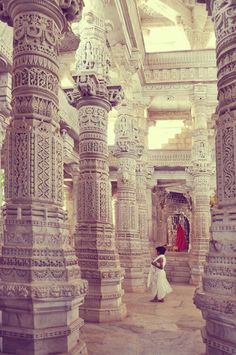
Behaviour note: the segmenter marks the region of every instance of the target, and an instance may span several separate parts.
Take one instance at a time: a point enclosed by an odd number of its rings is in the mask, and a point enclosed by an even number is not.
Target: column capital
[[[76,54],[77,77],[76,78],[76,87],[68,93],[69,100],[72,105],[78,108],[87,105],[103,105],[108,112],[113,105],[114,106],[118,105],[122,100],[124,96],[122,88],[119,84],[115,86],[110,85],[109,70],[111,64],[110,51],[107,46],[107,40],[106,35],[107,29],[103,11],[104,1],[100,0],[87,2],[83,12],[83,17],[81,23],[79,24],[80,44]],[[77,32],[77,27],[75,27],[73,31]]]
[[[52,14],[56,12],[60,9],[61,14],[63,13],[66,20],[71,21],[76,19],[80,19],[82,11],[84,4],[83,0],[43,0],[45,1],[39,0],[35,0],[30,2],[30,3],[26,0],[0,0],[0,17],[1,21],[6,22],[12,27],[12,20],[14,16],[22,10],[30,12],[35,6],[40,8],[40,12],[44,13],[48,11]],[[66,27],[66,23],[64,20],[64,27]]]
[[[65,168],[66,172],[68,172],[69,176],[70,174],[72,178],[75,177],[79,177],[80,172],[79,161],[77,162],[75,162],[67,164]]]

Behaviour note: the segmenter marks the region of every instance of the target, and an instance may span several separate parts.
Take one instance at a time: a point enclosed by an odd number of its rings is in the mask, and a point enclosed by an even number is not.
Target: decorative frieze
[[[215,67],[211,68],[195,68],[192,67],[188,68],[182,68],[160,69],[146,69],[144,72],[146,83],[162,83],[175,82],[177,83],[181,81],[182,83],[191,82],[208,81],[206,82],[212,81],[216,82],[217,71]]]

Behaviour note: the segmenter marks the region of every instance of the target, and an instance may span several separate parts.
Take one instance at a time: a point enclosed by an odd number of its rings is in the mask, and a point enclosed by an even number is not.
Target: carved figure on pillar
[[[236,53],[236,44],[235,40],[236,32],[235,22],[236,10],[236,1],[207,0],[208,11],[212,16],[215,25],[216,43],[216,54],[218,70],[218,98],[219,102],[217,111],[218,115],[216,131],[216,164],[217,186],[217,205],[212,208],[211,235],[209,253],[207,257],[202,280],[202,287],[195,293],[194,302],[202,312],[206,325],[202,333],[206,346],[208,355],[223,355],[236,353],[236,330],[235,326],[236,310],[235,264],[236,256],[236,242],[235,238],[236,224],[236,162],[235,158],[236,138],[236,98],[235,94],[236,80],[236,69],[235,65]]]
[[[6,181],[5,190],[6,194],[4,243],[2,253],[0,271],[0,305],[3,314],[1,328],[3,343],[2,350],[4,354],[21,354],[28,355],[52,353],[62,354],[87,354],[86,346],[80,339],[79,330],[83,323],[79,316],[79,307],[83,301],[87,288],[87,282],[81,279],[76,254],[69,244],[66,215],[63,209],[63,145],[59,128],[58,103],[58,50],[61,37],[68,24],[56,0],[35,0],[30,3],[26,0],[2,0],[0,4],[2,18],[6,19],[13,25],[14,33],[12,112],[13,117],[7,132]]]
[[[120,102],[122,93],[120,87],[109,87],[109,75],[110,57],[106,42],[106,23],[104,17],[104,9],[105,1],[97,0],[96,4],[91,0],[86,3],[80,28],[80,45],[77,51],[77,62],[78,74],[76,87],[70,94],[71,103],[78,109],[79,126],[80,130],[79,143],[80,165],[78,213],[78,222],[75,240],[76,249],[82,274],[89,282],[89,291],[80,313],[86,320],[96,322],[104,322],[114,320],[119,320],[126,316],[126,307],[122,301],[123,293],[121,285],[123,278],[124,272],[120,265],[118,253],[115,246],[115,236],[112,221],[111,188],[109,177],[107,134],[108,113],[112,107]]]

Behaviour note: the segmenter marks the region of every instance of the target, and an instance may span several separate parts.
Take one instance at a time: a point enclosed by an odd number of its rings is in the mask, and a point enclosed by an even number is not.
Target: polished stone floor
[[[87,344],[89,355],[201,355],[205,353],[200,333],[200,329],[204,324],[200,313],[192,303],[192,299],[195,288],[189,285],[172,285],[174,292],[166,298],[165,303],[149,303],[150,297],[149,293],[143,294],[126,294],[125,299],[128,310],[128,317],[121,322],[117,322],[106,324],[87,324],[83,327],[82,336]]]

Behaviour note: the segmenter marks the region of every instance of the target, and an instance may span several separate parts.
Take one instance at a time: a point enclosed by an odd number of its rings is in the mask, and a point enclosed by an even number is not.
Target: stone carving
[[[3,352],[15,354],[25,348],[25,354],[32,354],[31,348],[35,352],[70,352],[77,348],[81,354],[86,354],[86,345],[79,340],[79,330],[83,323],[79,316],[78,311],[87,291],[87,282],[82,280],[75,253],[69,243],[67,217],[63,209],[63,144],[59,129],[58,118],[58,64],[57,60],[59,45],[66,22],[56,1],[36,0],[30,4],[25,0],[1,2],[0,7],[6,17],[6,10],[14,28],[13,77],[13,117],[7,133],[6,145],[8,153],[6,157],[6,204],[4,208],[4,220],[5,224],[4,241],[0,263],[1,295],[1,307],[4,319],[1,326],[1,333],[3,337]],[[14,319],[15,312],[21,313],[22,321],[16,332]],[[25,311],[30,303],[32,307],[31,322]],[[36,327],[44,316],[44,323],[39,331]],[[27,350],[24,344],[27,337]],[[50,318],[46,316],[50,310]],[[35,335],[29,338],[29,334]]]
[[[224,182],[224,196],[226,199],[235,198],[236,196],[236,187],[235,174],[234,153],[234,131],[233,127],[226,127],[222,133],[222,141],[224,149],[223,152],[223,160]]]
[[[106,26],[104,18],[104,4],[103,0],[97,0],[95,8],[93,1],[88,1],[84,10],[80,31],[80,45],[76,54],[77,66],[77,79],[75,88],[70,94],[70,102],[78,109],[79,125],[80,130],[79,139],[80,169],[78,184],[78,222],[75,235],[75,245],[79,259],[82,276],[88,279],[89,291],[84,304],[81,308],[80,313],[86,320],[100,322],[121,319],[126,315],[126,308],[122,301],[121,282],[124,276],[119,262],[119,258],[115,245],[115,237],[112,222],[111,195],[111,189],[109,178],[107,135],[108,111],[120,101],[121,87],[109,87],[109,77],[110,57],[106,41]]]
[[[192,138],[192,161],[190,167],[186,170],[193,176],[193,203],[194,209],[193,229],[191,242],[190,259],[189,261],[191,270],[191,283],[198,285],[200,282],[206,255],[208,250],[210,215],[210,179],[213,169],[213,164],[211,154],[211,150],[208,139],[206,106],[207,94],[206,86],[199,84],[194,86],[194,99],[193,103],[194,123],[194,130]]]
[[[74,20],[76,19],[77,21],[80,20],[82,11],[84,5],[84,1],[82,0],[59,0],[59,5],[61,8],[65,16],[68,21]]]
[[[235,68],[235,51],[233,50],[235,41],[235,23],[236,6],[234,1],[230,0],[224,1],[217,0],[215,1],[207,1],[208,9],[212,14],[215,27],[215,31],[217,44],[216,51],[218,71],[218,94],[219,104],[217,110],[216,154],[217,188],[217,205],[212,208],[212,213],[211,236],[209,253],[207,257],[204,270],[202,287],[197,290],[194,299],[195,304],[202,312],[203,316],[206,320],[206,325],[202,333],[203,339],[206,344],[208,354],[212,355],[217,353],[234,354],[236,350],[236,334],[233,322],[235,310],[235,275],[234,270],[236,261],[235,256],[235,206],[236,202],[235,193],[235,133],[235,77],[236,73]]]
[[[143,292],[145,289],[144,276],[142,268],[142,249],[141,238],[139,232],[139,225],[137,199],[136,171],[137,151],[137,137],[136,128],[137,122],[132,114],[132,107],[129,103],[125,102],[118,108],[119,112],[115,127],[116,143],[114,149],[114,154],[117,158],[118,169],[117,180],[117,192],[116,215],[116,237],[121,264],[125,270],[124,287],[128,292]]]

